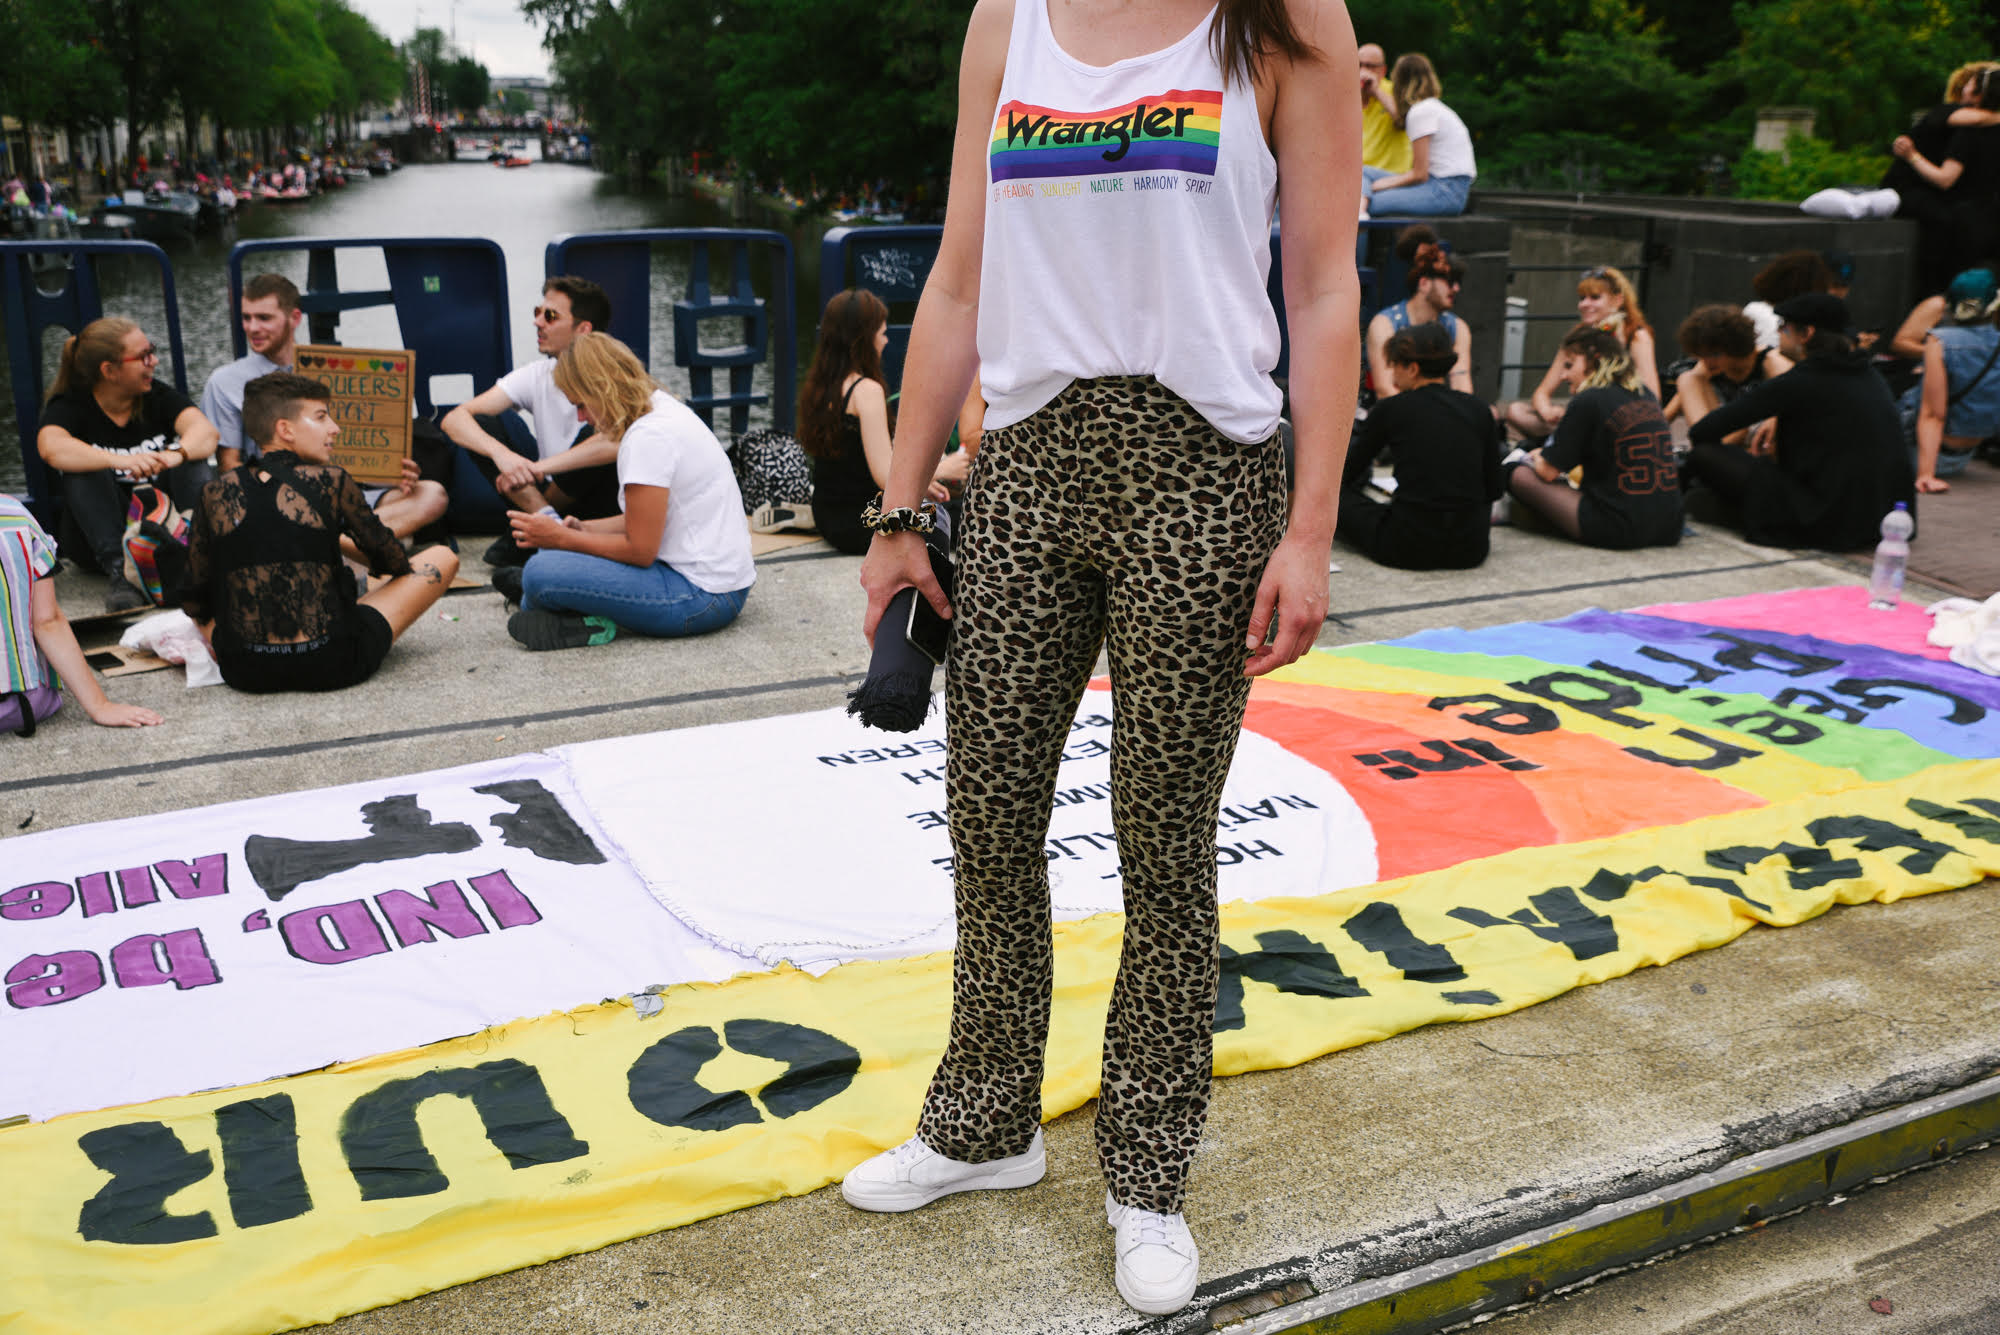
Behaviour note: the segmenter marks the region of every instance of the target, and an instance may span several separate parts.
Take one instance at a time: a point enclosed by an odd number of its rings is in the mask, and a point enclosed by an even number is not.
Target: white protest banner
[[[909,735],[883,734],[835,710],[689,729],[675,734],[669,751],[656,736],[613,739],[562,748],[582,798],[649,888],[685,923],[725,950],[815,971],[852,959],[897,957],[950,948],[954,940],[942,717]],[[1365,816],[1333,775],[1266,738],[1246,731],[1225,788],[1216,848],[1222,901],[1321,894],[1377,879],[1375,840]],[[1046,854],[1056,918],[1073,919],[1122,908],[1109,799],[1110,693],[1086,691],[1063,754]]]
[[[667,982],[726,978],[757,963],[715,951],[664,914],[607,844],[553,756],[538,754],[432,773],[10,838],[0,882],[0,1051],[0,1114],[39,1117],[260,1080],[425,1043]]]

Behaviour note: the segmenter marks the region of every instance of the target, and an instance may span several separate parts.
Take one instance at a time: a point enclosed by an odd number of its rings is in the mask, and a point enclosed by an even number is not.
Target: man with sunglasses
[[[147,334],[133,321],[111,316],[91,322],[65,343],[56,379],[35,436],[39,458],[61,478],[66,547],[75,535],[109,582],[104,610],[115,613],[146,606],[148,597],[124,578],[124,535],[128,502],[135,484],[147,481],[169,496],[176,508],[191,508],[212,473],[218,433],[210,422],[170,381],[155,378],[161,355]]]
[[[583,332],[607,329],[611,319],[610,299],[596,283],[569,274],[548,278],[534,316],[540,360],[515,369],[492,386],[448,412],[440,424],[445,433],[466,451],[512,508],[532,514],[546,507],[587,521],[619,513],[615,442],[603,442],[581,424],[576,406],[553,383],[554,360]],[[504,533],[484,554],[489,566],[519,566],[532,554]],[[510,436],[502,414],[511,410],[528,412],[533,424],[533,456],[525,453],[529,442]]]

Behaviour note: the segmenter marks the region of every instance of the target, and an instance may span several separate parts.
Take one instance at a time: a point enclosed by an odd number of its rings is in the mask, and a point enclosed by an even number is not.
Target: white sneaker
[[[1120,1205],[1106,1192],[1107,1223],[1116,1231],[1116,1287],[1129,1306],[1142,1313],[1158,1315],[1179,1311],[1191,1301],[1197,1283],[1199,1255],[1183,1214],[1167,1215]]]
[[[877,1212],[911,1211],[949,1194],[973,1190],[1012,1189],[1030,1186],[1042,1180],[1046,1171],[1043,1133],[1038,1127],[1029,1148],[1019,1155],[977,1163],[962,1162],[934,1152],[918,1136],[865,1161],[850,1171],[842,1181],[842,1194],[853,1207]]]

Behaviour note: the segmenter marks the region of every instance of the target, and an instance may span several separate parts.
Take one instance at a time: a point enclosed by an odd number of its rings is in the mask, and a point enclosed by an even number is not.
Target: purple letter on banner
[[[192,863],[175,860],[158,861],[153,866],[169,891],[177,898],[183,900],[227,894],[227,854],[219,853],[196,858]]]
[[[435,940],[433,927],[454,939],[486,933],[487,929],[455,881],[448,880],[427,887],[428,898],[406,891],[394,890],[375,896],[376,902],[400,946],[406,947]]]
[[[0,893],[0,920],[23,921],[57,916],[66,911],[74,901],[74,891],[68,883],[59,881],[27,884]]]
[[[112,970],[119,987],[126,988],[171,983],[181,991],[222,981],[198,929],[185,929],[159,935],[141,935],[119,943],[109,952]]]
[[[97,957],[90,951],[66,951],[51,955],[30,955],[6,972],[7,1002],[19,1009],[57,1004],[83,996],[102,987],[104,983],[103,969]]]
[[[532,924],[541,921],[541,916],[526,896],[515,887],[503,869],[489,874],[470,878],[470,884],[486,903],[500,928],[505,928]]]
[[[279,926],[288,949],[294,957],[316,964],[333,965],[388,952],[391,948],[365,901],[357,900],[290,913],[279,919]]]

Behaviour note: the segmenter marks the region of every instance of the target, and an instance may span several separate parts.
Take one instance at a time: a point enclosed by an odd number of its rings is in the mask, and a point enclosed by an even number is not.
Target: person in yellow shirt
[[[1385,53],[1380,46],[1372,43],[1361,46],[1358,52],[1363,110],[1363,164],[1399,174],[1409,172],[1412,167],[1412,150],[1390,85]]]

